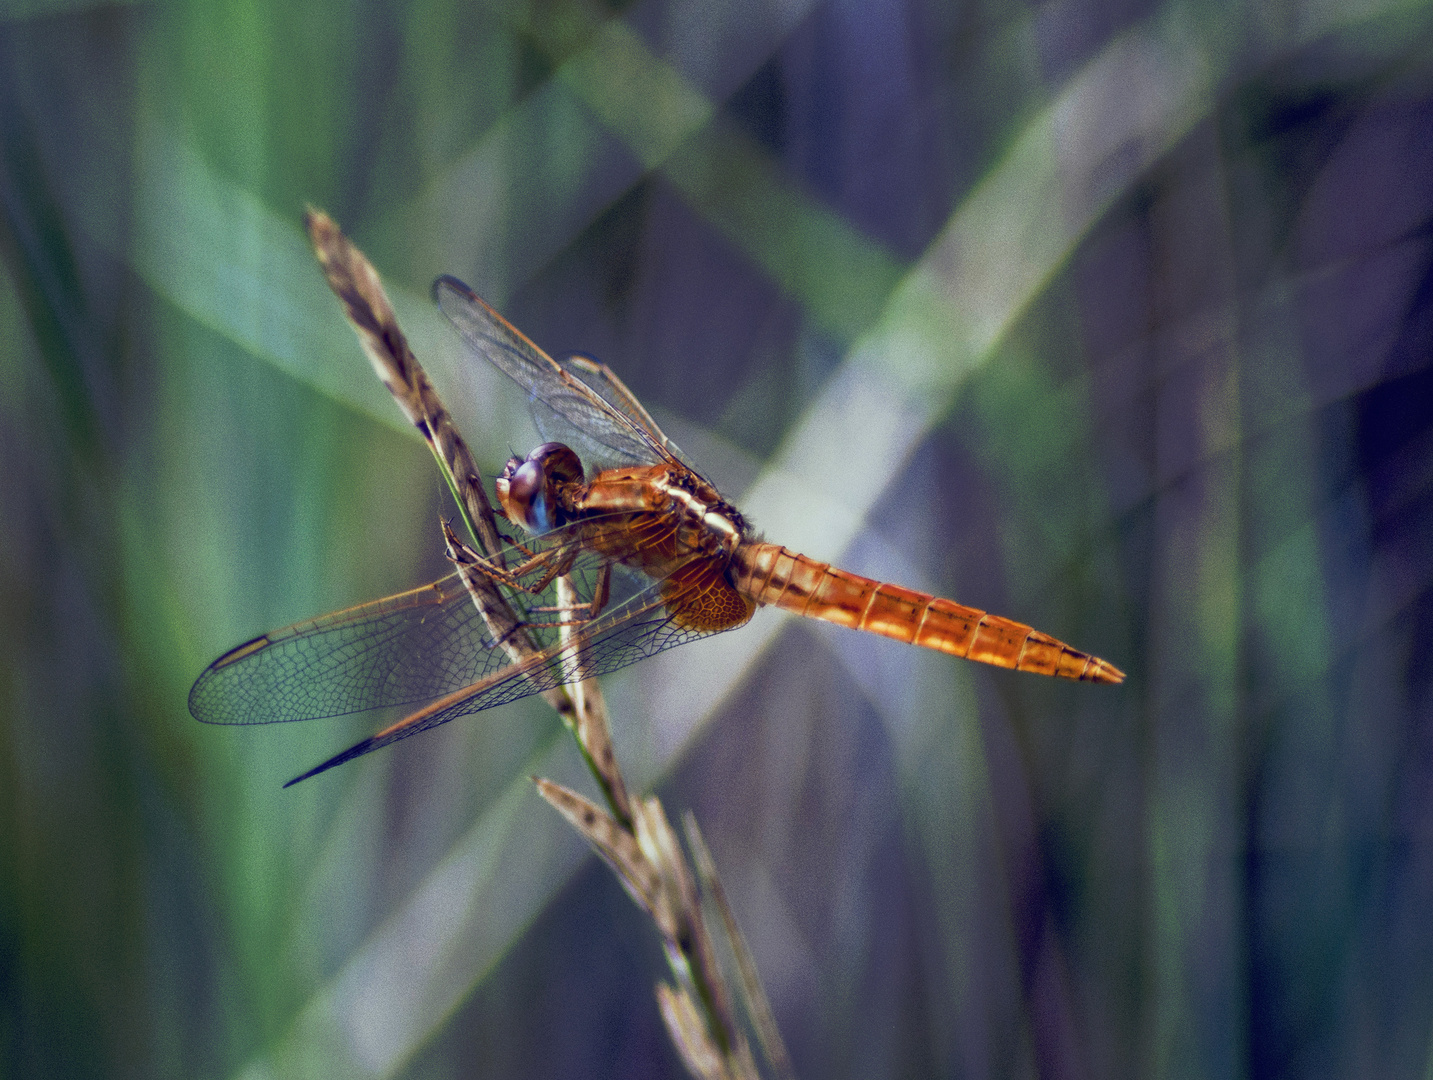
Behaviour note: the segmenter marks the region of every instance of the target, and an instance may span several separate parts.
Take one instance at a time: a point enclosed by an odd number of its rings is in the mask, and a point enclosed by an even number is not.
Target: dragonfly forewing
[[[655,654],[715,632],[686,626],[671,614],[688,602],[687,593],[655,583],[623,602],[614,605],[597,618],[558,627],[556,638],[545,647],[520,661],[509,664],[437,700],[288,782],[293,784],[368,753],[460,717],[582,680],[606,675]]]
[[[496,657],[485,625],[457,573],[429,585],[293,625],[252,639],[218,658],[202,674],[190,692],[189,707],[194,717],[209,724],[252,724],[304,720],[421,702],[469,684],[502,658]]]
[[[443,276],[434,281],[433,292],[440,309],[476,352],[519,384],[529,395],[581,433],[616,454],[627,463],[651,464],[670,458],[666,440],[634,398],[614,376],[602,383],[604,391],[615,382],[615,403],[583,381],[583,362],[558,364],[455,277]],[[635,405],[635,410],[624,403],[629,400]]]
[[[219,657],[202,673],[189,694],[190,713],[203,722],[221,724],[258,724],[304,720],[426,702],[465,691],[467,705],[444,719],[496,705],[558,686],[580,672],[583,678],[607,672],[698,635],[675,627],[665,629],[667,604],[679,599],[650,577],[611,565],[611,556],[575,549],[567,577],[574,598],[561,605],[554,584],[535,595],[506,583],[499,590],[521,632],[523,649],[513,649],[511,637],[500,641],[457,572],[424,587],[305,621],[256,637]],[[596,590],[612,589],[603,609],[594,620],[590,605]],[[549,548],[576,547],[571,537],[554,540]]]

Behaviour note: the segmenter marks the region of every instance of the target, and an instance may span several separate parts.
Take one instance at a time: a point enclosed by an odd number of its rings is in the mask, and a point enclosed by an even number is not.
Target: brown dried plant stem
[[[605,809],[560,784],[534,777],[540,794],[586,838],[657,927],[676,985],[658,982],[656,998],[669,1033],[689,1072],[703,1080],[756,1080],[759,1074],[747,1040],[735,1018],[730,993],[703,917],[697,882],[657,798],[631,799],[613,751],[604,698],[595,679],[583,679],[543,694],[571,732],[608,805]],[[375,370],[411,423],[422,433],[438,463],[478,549],[467,547],[445,523],[442,528],[448,553],[488,629],[517,664],[531,658],[538,651],[485,565],[503,567],[503,547],[480,471],[432,385],[408,345],[374,268],[325,213],[309,208],[304,221],[320,264]],[[693,817],[687,815],[688,834],[706,889],[720,913],[739,967],[742,999],[773,1071],[783,1079],[793,1075],[744,939],[740,935]],[[557,579],[558,607],[576,607],[576,594],[569,579]],[[562,631],[576,648],[576,628]]]

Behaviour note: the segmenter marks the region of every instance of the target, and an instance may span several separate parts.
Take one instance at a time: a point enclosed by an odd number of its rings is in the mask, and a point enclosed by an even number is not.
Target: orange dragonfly
[[[852,574],[757,538],[738,510],[688,462],[608,367],[582,355],[555,362],[456,278],[442,276],[433,286],[438,305],[473,349],[518,383],[530,396],[540,432],[561,434],[611,463],[588,476],[576,451],[555,438],[508,462],[494,482],[501,514],[529,535],[496,558],[487,559],[445,530],[457,572],[427,586],[320,617],[254,638],[219,657],[202,673],[188,696],[191,713],[204,723],[245,724],[300,720],[427,702],[423,708],[297,777],[290,784],[454,718],[612,671],[682,643],[744,625],[758,607],[768,605],[992,665],[1077,680],[1119,684],[1125,675],[1112,665],[1024,624],[916,591]],[[495,619],[463,574],[479,574],[497,588],[511,610]],[[558,577],[572,584],[565,607],[555,602]],[[502,646],[520,628],[524,650]]]

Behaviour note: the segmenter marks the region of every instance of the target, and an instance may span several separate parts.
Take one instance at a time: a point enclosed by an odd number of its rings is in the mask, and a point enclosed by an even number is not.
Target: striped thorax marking
[[[700,524],[701,535],[716,538],[718,549],[727,554],[731,554],[742,541],[742,527],[728,506],[717,496],[714,502],[704,501],[700,493],[684,484],[673,482],[668,476],[656,482],[664,494],[680,507],[687,519]]]

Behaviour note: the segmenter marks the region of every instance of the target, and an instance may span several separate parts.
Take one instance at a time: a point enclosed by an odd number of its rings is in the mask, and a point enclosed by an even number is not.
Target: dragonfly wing
[[[614,408],[643,430],[650,441],[660,445],[667,453],[694,471],[698,471],[677,446],[661,429],[635,396],[608,366],[595,358],[580,352],[556,361],[559,365],[573,374]],[[555,433],[551,436],[545,426],[543,417],[535,416],[534,420],[543,436],[550,441],[565,441]]]
[[[570,642],[555,641],[523,660],[438,700],[288,782],[294,784],[350,760],[465,715],[588,678],[604,675],[673,647],[721,631],[696,628],[671,613],[682,609],[697,586],[674,588],[664,582],[654,582],[640,592],[611,607],[583,626]]]
[[[466,685],[505,661],[456,573],[425,587],[299,623],[255,638],[219,657],[202,673],[189,694],[190,712],[206,723],[247,724],[291,721],[347,714],[375,708],[424,701]]]
[[[552,359],[458,279],[446,275],[437,279],[432,289],[439,307],[473,349],[519,384],[531,396],[590,439],[632,462],[651,463],[672,459],[659,432],[648,431],[638,418],[613,404],[572,371]]]
[[[305,720],[428,701],[490,677],[512,663],[511,649],[502,647],[457,573],[426,586],[310,620],[254,638],[218,658],[200,675],[189,695],[190,712],[203,723],[250,724]],[[516,588],[502,588],[506,608],[498,625],[505,628],[513,618],[523,626],[522,637],[538,650],[558,635],[538,625],[554,618],[538,609],[553,602],[550,588],[538,597]],[[589,600],[603,559],[591,553],[572,553],[574,581],[588,590],[582,597]],[[558,534],[532,542],[535,548],[571,548],[579,542],[570,535]],[[528,557],[514,548],[503,553],[509,567]]]

